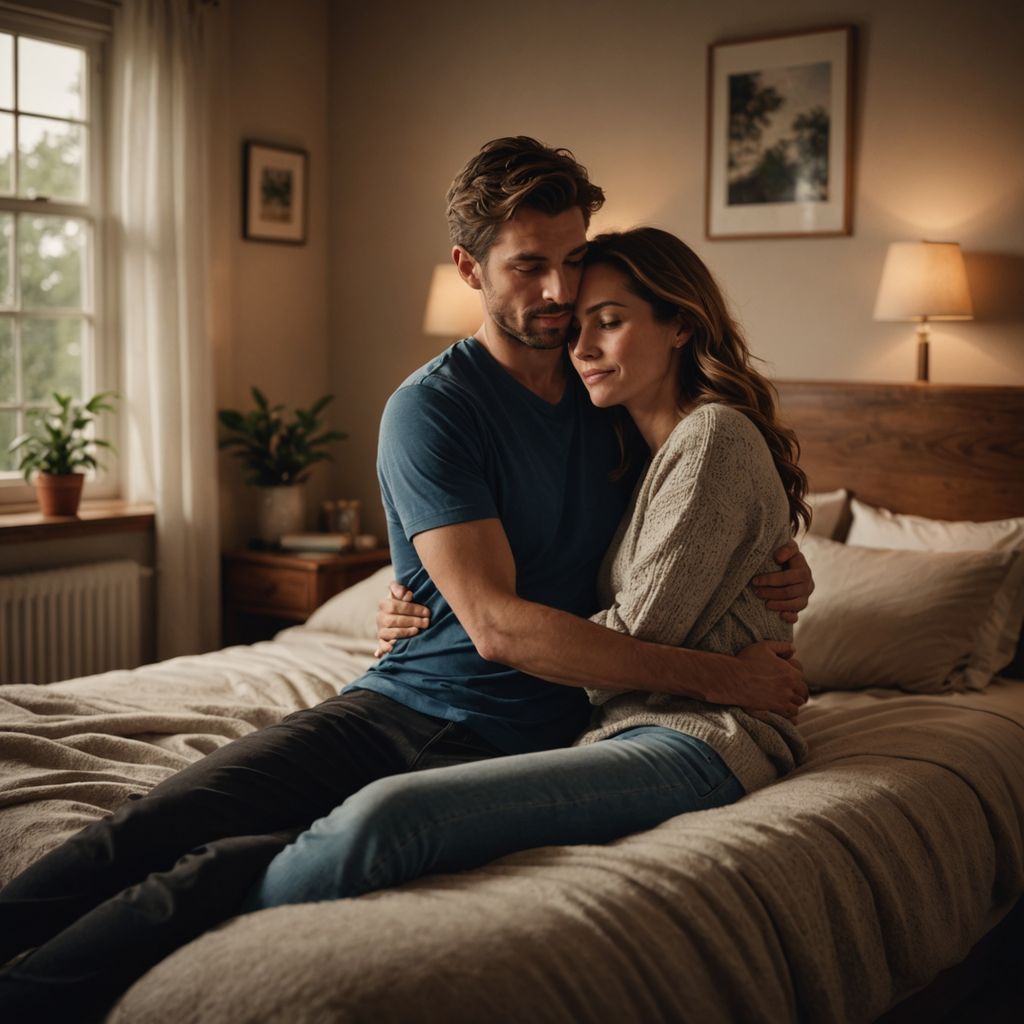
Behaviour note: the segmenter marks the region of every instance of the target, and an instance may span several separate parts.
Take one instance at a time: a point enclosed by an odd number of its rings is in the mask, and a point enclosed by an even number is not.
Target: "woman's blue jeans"
[[[640,727],[590,745],[505,757],[387,777],[369,784],[318,821],[276,856],[249,894],[243,909],[250,911],[278,905],[351,897],[414,879],[425,874],[466,870],[517,850],[550,845],[601,843],[652,827],[677,814],[729,804],[744,795],[743,788],[715,751],[695,738],[661,727]]]

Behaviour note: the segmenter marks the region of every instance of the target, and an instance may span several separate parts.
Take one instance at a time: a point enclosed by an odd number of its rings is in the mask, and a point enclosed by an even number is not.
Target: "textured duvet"
[[[178,951],[134,984],[109,1016],[117,1024],[282,1022],[565,1022],[868,1021],[957,961],[1024,891],[1024,683],[996,681],[986,692],[916,697],[883,690],[819,695],[802,711],[799,724],[811,748],[808,762],[790,777],[725,808],[686,815],[606,846],[555,847],[526,851],[465,874],[438,876],[354,900],[279,908],[235,919]],[[370,643],[298,626],[265,643],[42,687],[0,687],[0,883],[78,829],[219,745],[333,694],[370,664]]]

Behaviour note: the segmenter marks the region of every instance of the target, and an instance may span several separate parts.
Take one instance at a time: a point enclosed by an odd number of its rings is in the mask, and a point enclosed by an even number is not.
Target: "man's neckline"
[[[570,379],[571,369],[568,365],[568,360],[563,351],[563,382],[562,393],[556,401],[550,401],[526,384],[496,358],[486,345],[474,334],[463,340],[472,343],[472,347],[480,352],[487,362],[517,389],[529,397],[530,401],[542,408],[551,412],[556,412],[563,408],[570,399],[572,388]]]

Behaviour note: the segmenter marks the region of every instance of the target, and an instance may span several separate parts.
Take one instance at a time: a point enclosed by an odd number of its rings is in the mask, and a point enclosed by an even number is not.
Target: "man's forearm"
[[[670,693],[717,703],[793,715],[806,698],[806,688],[796,668],[788,667],[782,659],[792,652],[787,644],[785,653],[765,644],[745,649],[736,658],[644,642],[564,612],[522,599],[516,592],[515,563],[499,520],[487,519],[433,529],[416,535],[413,542],[422,561],[482,657],[563,685]]]
[[[600,689],[635,689],[709,699],[713,679],[720,684],[722,675],[736,672],[735,660],[723,655],[648,643],[562,611],[514,597],[490,604],[468,630],[481,656],[555,683]]]

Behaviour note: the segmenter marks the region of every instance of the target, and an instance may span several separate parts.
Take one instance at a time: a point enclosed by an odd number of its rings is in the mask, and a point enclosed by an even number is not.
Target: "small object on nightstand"
[[[224,553],[222,561],[224,639],[225,644],[249,643],[272,637],[279,630],[305,621],[311,613],[333,595],[367,577],[390,562],[390,552],[382,547],[371,550],[338,554],[327,552],[281,552],[238,550]]]
[[[353,549],[353,537],[348,533],[298,533],[283,535],[280,539],[280,547],[282,551],[305,552],[324,552],[343,553]],[[375,543],[369,547],[376,547]]]
[[[321,526],[325,532],[346,533],[354,538],[360,531],[361,502],[357,499],[336,499],[322,502],[321,509]]]

